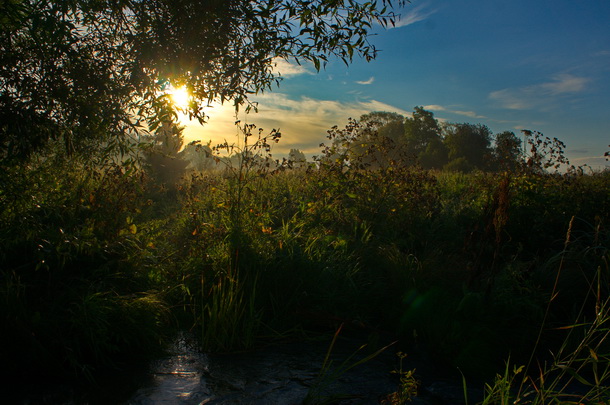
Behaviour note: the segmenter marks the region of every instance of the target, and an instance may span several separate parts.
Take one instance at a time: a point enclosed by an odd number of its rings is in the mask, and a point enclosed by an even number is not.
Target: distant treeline
[[[439,122],[431,112],[421,107],[415,107],[412,116],[408,117],[392,112],[373,112],[362,115],[358,120],[350,119],[344,128],[334,127],[327,131],[330,142],[320,144],[321,153],[309,161],[301,150],[292,148],[286,158],[274,160],[270,152],[272,143],[278,141],[282,134],[274,131],[266,136],[261,133],[253,134],[255,125],[248,125],[239,129],[243,132],[238,138],[246,140],[243,145],[225,143],[220,145],[204,144],[197,140],[183,147],[182,127],[168,123],[159,128],[154,135],[148,137],[149,146],[146,153],[146,161],[150,172],[161,182],[174,183],[186,172],[191,170],[206,171],[240,166],[240,161],[244,159],[257,166],[264,166],[275,169],[296,168],[314,168],[326,163],[339,161],[346,168],[372,169],[391,166],[402,167],[417,166],[424,169],[443,170],[466,173],[474,171],[496,172],[505,171],[525,171],[536,173],[577,170],[583,170],[570,165],[564,154],[565,144],[556,138],[550,138],[537,131],[522,130],[522,138],[509,130],[495,134],[486,126],[481,124]]]

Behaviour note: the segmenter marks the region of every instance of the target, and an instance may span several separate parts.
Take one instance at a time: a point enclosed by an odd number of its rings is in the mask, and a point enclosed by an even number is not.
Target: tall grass
[[[337,403],[339,400],[351,398],[350,394],[340,393],[331,389],[332,385],[338,381],[338,379],[350,370],[359,366],[371,360],[390,347],[393,343],[367,354],[362,353],[367,345],[363,345],[338,364],[332,359],[333,350],[336,344],[343,325],[340,325],[334,334],[323,361],[319,372],[315,380],[308,391],[306,396],[303,401],[303,405],[320,405]]]
[[[596,258],[594,270],[588,275],[583,273],[587,286],[581,297],[580,306],[571,324],[557,326],[551,315],[560,296],[571,292],[561,288],[561,280],[566,269],[565,265],[571,252],[570,247],[578,242],[572,241],[575,218],[572,217],[565,238],[563,251],[559,255],[553,287],[547,303],[544,316],[528,362],[520,367],[514,366],[507,360],[503,374],[498,374],[491,383],[486,384],[484,398],[480,405],[505,404],[526,404],[531,405],[554,404],[606,404],[610,402],[610,317],[610,292],[608,288],[608,278],[610,274],[610,250],[603,244],[598,244],[603,236],[598,226],[592,239],[596,244],[585,248],[579,247],[579,255],[593,254]],[[561,334],[559,345],[545,346],[544,350],[550,350],[550,356],[540,356],[543,335],[551,331]]]
[[[6,187],[0,197],[2,237],[0,291],[3,328],[2,345],[32,354],[26,369],[44,357],[47,369],[63,367],[74,372],[103,363],[113,364],[132,348],[158,347],[174,326],[197,331],[204,349],[224,351],[256,345],[258,336],[283,335],[305,329],[333,331],[339,326],[392,333],[404,343],[425,344],[433,359],[454,370],[458,367],[467,375],[500,373],[504,381],[514,375],[503,363],[509,355],[513,364],[527,364],[535,342],[534,356],[514,382],[540,365],[545,382],[529,379],[525,387],[545,387],[551,393],[562,389],[549,383],[549,375],[567,378],[573,372],[588,383],[605,380],[605,341],[610,205],[610,175],[570,176],[436,173],[384,163],[373,169],[357,170],[327,158],[307,170],[271,170],[251,153],[234,170],[194,173],[176,189],[150,191],[142,173],[118,165],[90,173],[76,164],[60,173],[49,162],[0,174]],[[569,243],[565,243],[566,225],[573,216]],[[592,304],[595,310],[582,309],[574,302]],[[550,367],[548,352],[560,367]],[[266,141],[259,143],[264,154]],[[570,332],[567,341],[560,333]]]
[[[205,285],[206,281],[202,278],[201,292],[208,295],[201,298],[201,307],[196,309],[197,313],[196,321],[199,325],[201,331],[200,335],[202,348],[208,351],[226,351],[241,348],[247,348],[252,345],[260,327],[260,311],[255,307],[256,289],[256,282],[252,284],[248,292],[238,279],[227,275],[213,281],[208,289]]]
[[[231,210],[225,203],[227,190],[222,177],[205,176],[185,189],[184,211],[179,220],[184,256],[201,258],[202,265],[188,270],[192,290],[201,278],[195,273],[211,271],[205,278],[212,279],[236,264],[246,274],[256,275],[256,297],[251,301],[260,311],[263,322],[281,328],[280,318],[287,329],[316,317],[341,320],[356,320],[369,326],[389,328],[407,338],[415,332],[433,346],[438,359],[451,359],[451,363],[471,362],[473,369],[484,360],[491,368],[499,366],[508,353],[498,353],[494,340],[518,345],[519,352],[528,352],[544,313],[554,274],[548,265],[562,248],[558,222],[562,219],[540,210],[539,216],[532,220],[530,199],[537,198],[535,204],[543,205],[546,194],[573,194],[571,186],[595,190],[605,180],[596,178],[591,180],[555,178],[540,180],[514,177],[499,194],[500,177],[485,174],[459,175],[438,174],[438,179],[417,171],[383,170],[353,174],[323,169],[316,172],[289,171],[252,179],[256,187],[241,196],[239,259],[225,248],[234,246],[230,222]],[[584,234],[587,221],[595,222],[595,207],[578,203],[576,234]],[[546,182],[547,193],[536,197],[527,189],[532,181]],[[607,219],[606,197],[596,192],[600,208],[598,222]],[[537,244],[532,241],[535,233],[542,236]],[[568,314],[557,311],[553,319]]]
[[[141,186],[136,172],[129,173],[129,168],[117,164],[92,170],[78,160],[33,159],[28,166],[5,169],[1,174],[3,187],[0,196],[0,327],[3,332],[0,337],[0,352],[6,363],[14,366],[1,371],[13,377],[41,373],[57,376],[92,376],[94,372],[106,367],[115,367],[135,357],[148,355],[160,349],[168,330],[170,315],[162,287],[151,280],[144,265],[149,251],[148,242],[135,223],[141,203]]]

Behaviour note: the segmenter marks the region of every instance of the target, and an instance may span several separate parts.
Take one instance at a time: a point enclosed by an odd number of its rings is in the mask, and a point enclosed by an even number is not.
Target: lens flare
[[[187,108],[189,103],[190,95],[188,91],[185,86],[183,86],[178,88],[174,88],[171,92],[171,96],[172,102],[177,108],[182,109]]]

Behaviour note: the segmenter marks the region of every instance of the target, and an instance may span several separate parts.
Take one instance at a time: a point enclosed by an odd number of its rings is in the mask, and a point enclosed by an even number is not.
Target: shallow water
[[[21,390],[16,400],[8,402],[17,404],[108,405],[217,405],[222,404],[281,405],[302,404],[309,392],[318,392],[316,404],[326,399],[335,398],[333,403],[342,405],[379,404],[389,394],[398,390],[398,375],[391,372],[400,366],[395,347],[391,346],[374,358],[332,379],[321,389],[317,378],[333,336],[301,341],[277,343],[238,353],[220,354],[205,354],[199,352],[193,338],[187,334],[180,334],[165,357],[154,361],[147,367],[135,367],[100,381],[97,387],[84,389],[79,387],[61,386],[42,387],[32,382],[33,391]],[[420,384],[418,396],[409,403],[415,405],[464,404],[461,378],[442,378],[423,353],[414,347],[403,362],[403,370],[415,368]],[[329,359],[334,369],[344,362],[351,364],[382,345],[369,344],[364,349],[358,350],[371,337],[360,335],[339,338],[334,346]],[[475,390],[469,393],[470,403],[481,394]]]
[[[152,364],[149,381],[137,391],[127,403],[131,405],[183,404],[250,404],[255,405],[302,404],[309,392],[319,386],[316,380],[330,343],[330,337],[320,340],[277,344],[251,351],[239,353],[206,355],[199,353],[188,337],[183,337],[176,342],[171,356]],[[394,349],[390,347],[376,357],[332,379],[327,387],[319,391],[318,401],[337,396],[337,404],[379,404],[381,400],[398,389],[398,376],[390,371],[398,369],[398,360]],[[422,383],[421,394],[410,403],[417,405],[432,404],[458,404],[463,401],[461,383],[439,380],[431,383]],[[332,366],[336,366],[351,357],[349,364],[364,356],[366,349],[358,350],[363,342],[363,337],[357,338],[339,338],[331,353]],[[402,365],[405,369],[415,367],[416,360],[408,360]]]
[[[324,359],[328,346],[328,342],[296,342],[273,345],[256,350],[238,353],[206,355],[198,353],[194,345],[187,339],[182,338],[177,343],[171,356],[153,364],[151,370],[151,378],[148,383],[137,391],[128,403],[136,405],[164,404],[301,404],[314,383]],[[358,373],[347,373],[342,376],[329,387],[329,392],[349,394],[356,397],[362,403],[378,403],[376,396],[395,390],[396,383],[387,369],[381,374],[378,369],[386,368],[388,359],[386,355],[361,366]],[[351,353],[346,352],[348,345],[341,346],[339,341],[333,354],[336,364],[342,361],[341,357],[348,357]]]

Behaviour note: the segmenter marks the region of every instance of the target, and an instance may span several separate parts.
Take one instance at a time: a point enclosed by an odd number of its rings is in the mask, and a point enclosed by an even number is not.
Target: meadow
[[[334,333],[341,324],[343,329],[390,334],[402,345],[419,343],[438,365],[489,381],[487,404],[519,399],[524,403],[554,403],[571,383],[588,388],[582,403],[603,403],[608,400],[608,342],[610,254],[610,172],[557,174],[517,172],[449,172],[394,165],[358,170],[331,160],[279,170],[244,159],[236,166],[214,171],[191,171],[175,186],[160,185],[135,166],[115,163],[92,169],[86,160],[37,157],[2,174],[0,282],[0,349],[6,378],[41,376],[94,378],[102,370],[115,369],[156,356],[177,330],[193,330],[205,352],[243,350],[274,339],[305,338],[310,333]]]
[[[333,60],[349,66],[356,58],[372,62],[381,50],[372,42],[381,28],[398,28],[400,12],[409,0],[171,1],[48,1],[7,0],[0,3],[0,279],[0,391],[19,391],[25,384],[58,387],[96,384],[108,375],[128,374],[132,367],[146,367],[182,335],[194,335],[202,353],[254,350],[262,345],[323,335],[334,347],[339,331],[369,338],[389,337],[401,360],[411,347],[422,351],[438,367],[470,381],[487,381],[482,404],[610,403],[609,378],[610,173],[569,166],[563,141],[529,129],[494,134],[485,124],[450,123],[419,105],[406,115],[375,110],[330,131],[319,156],[307,162],[304,152],[294,148],[282,162],[271,159],[271,147],[282,135],[237,121],[236,143],[183,145],[181,119],[206,124],[218,104],[233,105],[235,113],[257,111],[257,96],[274,91],[284,77],[323,71]],[[426,93],[427,107],[454,117],[470,117],[515,126],[554,121],[545,108],[555,104],[578,105],[595,116],[599,103],[588,109],[581,101],[601,90],[593,81],[599,74],[566,68],[513,75],[530,81],[508,83],[501,70],[483,98],[511,111],[506,117],[487,118],[472,111],[454,111]],[[278,92],[279,114],[296,126],[305,122],[291,101],[321,102],[349,112],[346,101],[375,80],[358,81],[353,72],[354,87],[312,88],[314,93]],[[385,402],[398,405],[417,394],[417,373],[400,365],[396,371],[397,390]],[[326,109],[314,108],[306,117],[316,134],[295,133],[291,145],[310,148],[321,125],[330,124]],[[398,87],[414,78],[398,65],[398,77],[386,78],[396,99],[405,105]],[[582,120],[578,133],[599,147],[600,131]],[[332,403],[333,395],[313,388],[306,404]],[[398,103],[363,96],[354,110]],[[320,385],[337,376],[325,357],[321,366]],[[410,24],[437,13],[413,6],[416,17],[403,19]],[[473,14],[464,7],[464,14],[447,14],[448,22],[469,21]],[[530,61],[548,52],[546,38],[541,49],[523,57]],[[446,64],[451,73],[433,77],[459,77],[459,64]],[[588,50],[587,57],[607,57],[605,47]],[[457,86],[457,99],[446,105],[470,105]],[[515,117],[513,98],[528,114]],[[367,360],[385,346],[381,344],[365,355]],[[435,49],[427,37],[421,50]],[[536,107],[542,115],[530,121]]]

